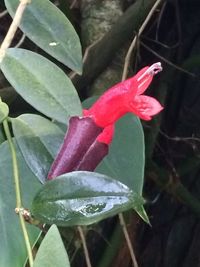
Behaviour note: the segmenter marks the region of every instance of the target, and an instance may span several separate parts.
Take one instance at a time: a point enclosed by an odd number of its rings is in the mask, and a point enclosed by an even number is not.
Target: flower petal
[[[87,117],[79,117],[75,116],[70,118],[69,122],[69,126],[62,145],[54,161],[48,174],[48,180],[52,179],[64,173],[72,171],[77,170],[78,165],[83,161],[83,159],[87,153],[87,152],[96,140],[96,139],[102,131],[103,129],[97,126],[91,118]],[[86,160],[84,158],[84,163]]]
[[[161,63],[157,62],[149,67],[145,67],[136,74],[135,76],[115,85],[108,90],[87,110],[83,112],[84,116],[89,117],[99,126],[103,128],[113,124],[130,110],[129,104],[135,97],[140,95],[147,89],[153,78],[153,76],[162,70]],[[145,115],[146,120],[148,115]],[[147,119],[150,119],[149,115]]]
[[[136,96],[132,102],[130,104],[130,111],[144,120],[151,120],[151,116],[158,114],[163,108],[161,105],[155,98],[143,95],[139,95],[141,96]]]
[[[108,145],[112,142],[113,137],[114,133],[114,125],[110,125],[105,128],[104,129],[102,133],[101,132],[97,138],[97,141],[101,143],[104,143]]]
[[[81,171],[79,170],[88,171],[94,171],[95,169],[98,165],[108,153],[109,149],[109,145],[102,142],[98,142],[96,139],[93,144],[90,146],[88,150],[84,155],[79,163],[73,171]]]

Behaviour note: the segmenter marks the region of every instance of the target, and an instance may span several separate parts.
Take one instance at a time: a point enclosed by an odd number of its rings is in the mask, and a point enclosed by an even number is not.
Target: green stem
[[[29,262],[30,267],[33,267],[33,257],[32,250],[29,237],[28,234],[28,233],[24,219],[24,218],[20,212],[19,215],[19,216],[22,230],[24,238],[25,243],[28,256]]]
[[[19,214],[20,222],[24,238],[28,256],[29,260],[29,263],[30,267],[34,266],[33,265],[33,260],[32,249],[31,247],[29,238],[25,223],[23,216],[20,211],[21,209],[22,211],[22,204],[20,188],[20,183],[18,166],[16,153],[9,128],[7,119],[3,121],[3,125],[4,129],[11,153],[12,158],[13,172],[14,181],[16,196],[16,209],[20,210],[19,211]]]
[[[13,172],[15,185],[16,199],[16,208],[21,208],[22,205],[21,202],[20,186],[19,179],[19,174],[16,155],[15,149],[13,144],[12,139],[8,125],[8,121],[6,120],[4,120],[3,125],[4,129],[11,153],[13,165]]]

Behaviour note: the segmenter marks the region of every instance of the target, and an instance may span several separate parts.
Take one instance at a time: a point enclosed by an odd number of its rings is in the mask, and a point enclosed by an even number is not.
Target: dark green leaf
[[[9,148],[7,142],[0,145],[0,249],[0,266],[11,267],[20,267],[24,266],[27,256],[26,248],[21,228],[19,223],[19,219],[18,215],[16,215],[14,210],[16,201],[15,196],[14,183],[12,169],[12,163]],[[25,208],[29,208],[32,200],[33,195],[37,192],[40,187],[40,183],[38,182],[36,178],[27,166],[20,152],[17,149],[17,158],[19,166],[20,180],[20,185],[23,197],[23,204]],[[31,245],[35,243],[39,235],[40,231],[35,227],[27,224],[28,231],[31,242]]]
[[[82,112],[79,98],[73,85],[65,73],[50,61],[39,55],[30,51],[23,49],[11,48],[6,51],[6,54],[0,66],[5,76],[18,93],[30,104],[35,108],[46,115],[62,123],[66,124],[68,118],[73,115],[78,115]]]
[[[9,113],[9,109],[6,103],[2,102],[0,98],[0,124],[6,117],[7,119],[7,117]]]
[[[120,181],[125,184],[135,192],[141,195],[142,194],[143,184],[145,158],[144,151],[144,137],[143,132],[140,121],[135,115],[129,114],[118,121],[116,125],[115,134],[114,139],[110,147],[109,154],[97,168],[97,171],[103,173],[112,177]]]
[[[47,0],[34,0],[26,7],[20,26],[23,32],[34,42],[45,51],[58,60],[72,69],[81,74],[82,68],[82,55],[80,42],[78,36],[75,31],[73,27],[69,21],[61,11],[53,4]],[[19,2],[18,0],[4,0],[9,13],[13,17]]]
[[[33,201],[31,211],[34,217],[42,222],[50,224],[54,223],[61,226],[86,225],[94,223],[106,218],[134,207],[138,207],[143,205],[143,199],[138,195],[134,193],[125,185],[118,181],[101,174],[90,172],[79,171],[65,174],[45,184],[42,189],[38,192]]]
[[[54,124],[48,120],[38,115],[24,114],[15,119],[12,119],[13,132],[16,138],[18,144],[26,162],[35,175],[36,175],[41,182],[45,181],[48,172],[55,156],[56,155],[64,137],[64,133]]]
[[[48,231],[42,242],[36,255],[36,257],[34,262],[33,267],[70,267],[70,265],[67,253],[63,243],[59,232],[56,226],[52,225],[50,229]]]

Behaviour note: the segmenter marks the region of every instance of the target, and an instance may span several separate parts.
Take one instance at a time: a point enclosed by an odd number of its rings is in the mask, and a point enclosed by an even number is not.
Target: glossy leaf
[[[65,248],[59,232],[56,226],[52,225],[45,236],[37,252],[33,267],[70,267],[69,259]]]
[[[65,174],[45,184],[42,189],[38,192],[33,201],[31,211],[34,217],[42,222],[50,224],[54,223],[61,226],[86,225],[94,223],[123,211],[136,207],[143,206],[143,199],[139,196],[131,191],[127,186],[118,181],[101,174],[83,171],[78,171]]]
[[[27,114],[23,114],[17,118],[12,120],[13,131],[21,151],[27,164],[35,175],[36,175],[43,184],[55,156],[56,155],[64,137],[64,133],[54,124],[48,120],[38,115]]]
[[[135,192],[141,195],[143,187],[144,179],[144,167],[145,163],[144,146],[144,136],[142,127],[140,121],[137,117],[131,114],[121,118],[117,123],[115,127],[115,132],[113,140],[110,146],[108,156],[107,155],[96,169],[96,171],[102,173],[118,180],[125,184]],[[92,97],[83,102],[83,106],[87,108],[91,106],[93,102],[98,98],[96,97]]]
[[[2,102],[0,98],[0,124],[6,117],[7,119],[7,117],[9,113],[9,109],[6,103]]]
[[[14,211],[15,207],[16,199],[15,195],[13,175],[12,170],[12,161],[10,155],[10,151],[7,142],[0,145],[0,249],[0,266],[13,267],[20,267],[24,266],[27,256],[26,248],[21,228],[19,222],[19,218]],[[40,184],[32,173],[27,166],[21,154],[16,145],[17,153],[17,158],[19,166],[20,180],[20,185],[23,197],[23,203],[24,207],[29,209],[33,196],[38,190],[40,188]],[[31,225],[27,224],[28,231],[31,242],[31,245],[35,243],[40,233],[39,229]]]
[[[35,53],[24,49],[11,48],[6,51],[6,55],[0,65],[3,73],[7,79],[20,95],[30,104],[35,108],[47,116],[65,124],[66,124],[68,118],[73,115],[78,115],[82,112],[79,98],[75,89],[72,83],[65,73],[54,64],[54,63]]]
[[[81,74],[82,68],[82,56],[81,47],[80,43],[79,38],[70,22],[60,10],[53,4],[47,0],[34,0],[27,6],[23,15],[20,27],[25,34],[35,43],[45,51],[58,60],[72,69]],[[18,0],[5,0],[6,7],[11,16],[13,17],[19,2]]]

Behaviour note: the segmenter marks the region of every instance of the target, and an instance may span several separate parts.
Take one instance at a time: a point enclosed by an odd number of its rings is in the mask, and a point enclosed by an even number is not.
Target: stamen
[[[159,62],[152,64],[137,80],[138,81],[140,81],[145,75],[149,75],[153,76],[162,71],[162,69],[161,62]]]
[[[138,86],[138,88],[139,88],[145,84],[148,79],[147,77],[146,79],[141,82]],[[139,79],[138,78],[138,80],[139,80]]]

